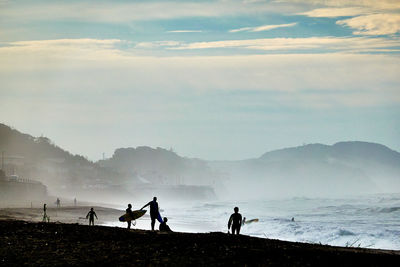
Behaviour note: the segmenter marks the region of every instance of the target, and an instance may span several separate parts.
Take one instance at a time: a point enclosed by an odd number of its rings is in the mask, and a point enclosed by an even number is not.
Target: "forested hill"
[[[333,159],[343,161],[360,161],[378,163],[386,165],[391,165],[394,167],[400,167],[400,153],[385,146],[380,144],[367,142],[355,141],[349,141],[347,142],[339,142],[331,146],[322,144],[310,144],[298,147],[295,147],[272,151],[264,154],[258,159],[263,160],[289,160],[293,159],[324,160]]]
[[[36,163],[45,160],[62,161],[71,164],[75,164],[93,166],[93,163],[89,161],[84,157],[79,155],[73,155],[52,143],[50,139],[46,137],[34,137],[30,135],[22,133],[5,125],[0,123],[0,151],[5,152],[5,157],[10,159],[14,158],[16,162],[18,158],[23,158],[25,162]]]
[[[247,195],[290,196],[326,196],[347,195],[367,193],[383,193],[400,192],[400,153],[380,144],[356,141],[340,142],[333,145],[311,144],[277,150],[265,153],[259,158],[237,161],[222,161],[209,163],[213,169],[228,173],[235,185],[234,189],[240,188],[242,192],[247,189]]]
[[[182,184],[205,185],[212,183],[213,179],[216,179],[216,175],[208,166],[207,162],[203,160],[181,157],[171,150],[167,150],[162,148],[153,148],[145,146],[134,148],[120,148],[115,150],[114,154],[110,159],[98,161],[101,166],[106,167],[125,174],[132,173],[151,183],[172,184]]]
[[[34,137],[30,135],[22,133],[3,124],[0,124],[0,151],[4,154],[5,171],[7,175],[15,174],[22,178],[37,180],[43,182],[48,188],[50,193],[65,195],[65,192],[73,192],[71,197],[79,193],[79,189],[92,188],[102,184],[105,186],[115,183],[124,178],[119,173],[108,170],[99,166],[80,155],[73,155],[52,143],[50,139],[46,137]]]

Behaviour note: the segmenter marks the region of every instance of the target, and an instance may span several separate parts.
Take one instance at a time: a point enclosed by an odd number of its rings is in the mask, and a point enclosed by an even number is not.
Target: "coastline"
[[[158,231],[136,230],[129,230],[118,227],[96,226],[81,225],[76,223],[42,223],[8,219],[2,218],[0,222],[0,265],[7,266],[19,266],[23,265],[40,266],[55,266],[68,265],[73,266],[88,265],[139,265],[152,266],[165,265],[169,266],[206,265],[266,266],[397,266],[400,259],[400,251],[373,249],[336,247],[324,245],[291,242],[253,237],[243,235],[234,236],[219,232],[203,233],[162,233]]]

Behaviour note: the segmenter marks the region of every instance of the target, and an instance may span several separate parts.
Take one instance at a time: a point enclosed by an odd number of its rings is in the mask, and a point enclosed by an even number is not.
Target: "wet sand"
[[[98,219],[95,218],[95,224],[105,224],[109,222],[118,222],[118,218],[126,212],[121,210],[110,208],[97,206],[67,206],[58,208],[54,207],[47,208],[47,214],[50,218],[50,222],[69,223],[88,224],[88,219],[87,221],[86,216],[89,211],[91,207],[93,207],[98,217]],[[0,219],[14,219],[32,222],[42,222],[43,216],[43,207],[39,208],[6,208],[0,209]]]
[[[73,221],[76,216],[75,212],[69,224],[61,223],[39,223],[11,219],[10,211],[0,210],[0,266],[19,266],[23,265],[40,266],[60,266],[64,265],[77,266],[81,265],[146,266],[186,266],[190,265],[201,266],[218,266],[222,265],[247,266],[398,266],[400,259],[400,251],[353,248],[344,248],[266,239],[244,236],[234,236],[223,233],[164,233],[141,230],[129,230],[117,227],[94,226],[80,225]],[[120,215],[119,210],[95,207],[99,211],[109,211],[114,219],[113,213]],[[61,213],[63,218],[67,218],[69,213],[68,207]],[[21,216],[36,218],[34,213],[29,215],[22,214]],[[87,207],[78,208],[86,212]]]

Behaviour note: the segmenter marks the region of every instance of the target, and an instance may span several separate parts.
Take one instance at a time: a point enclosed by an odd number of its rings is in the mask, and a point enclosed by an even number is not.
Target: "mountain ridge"
[[[5,150],[8,154],[25,157],[25,164],[22,168],[22,173],[28,176],[45,176],[49,184],[56,182],[75,188],[96,188],[100,185],[110,187],[117,185],[125,189],[127,182],[133,187],[145,183],[169,186],[189,185],[194,186],[211,186],[222,194],[239,190],[244,191],[249,195],[280,193],[298,195],[304,192],[312,194],[328,195],[333,189],[350,194],[354,192],[372,193],[398,190],[400,186],[400,153],[376,142],[348,141],[338,142],[332,145],[326,145],[318,143],[269,151],[257,158],[234,161],[210,161],[194,158],[183,157],[171,150],[146,146],[117,148],[111,158],[92,162],[79,155],[73,155],[52,143],[50,139],[45,137],[35,137],[21,133],[3,124],[0,124],[0,152]],[[302,185],[301,187],[293,187],[292,183]]]

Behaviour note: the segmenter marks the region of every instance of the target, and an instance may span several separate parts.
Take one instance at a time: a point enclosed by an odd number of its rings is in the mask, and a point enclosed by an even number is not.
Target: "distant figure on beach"
[[[157,197],[153,197],[153,201],[151,201],[142,207],[141,209],[142,211],[145,207],[150,206],[150,210],[151,224],[151,229],[154,231],[155,222],[159,214],[159,209],[157,201]]]
[[[293,223],[295,220],[293,216],[291,220]]]
[[[95,212],[94,211],[93,206],[88,213],[86,217],[87,220],[89,217],[89,225],[93,225],[94,227],[94,218],[95,216],[97,220],[98,218]]]
[[[77,205],[77,201],[75,197],[74,199],[74,205],[76,208]]]
[[[42,222],[50,222],[50,218],[47,214],[47,209],[46,204],[44,204],[43,209],[43,217]]]
[[[165,216],[163,219],[163,223],[160,224],[159,229],[160,231],[165,232],[172,232],[172,231],[168,225],[166,224],[168,220]]]
[[[57,198],[56,203],[57,208],[60,208],[60,200],[61,199]]]
[[[241,226],[242,224],[242,217],[240,213],[238,213],[239,209],[240,208],[236,207],[234,208],[234,212],[230,217],[228,223],[228,233],[232,225],[232,234],[235,234],[235,231],[237,235],[239,235]]]
[[[132,210],[132,205],[130,204],[128,204],[128,208],[126,210],[126,214],[130,214],[129,215],[132,219],[134,216]],[[131,227],[131,220],[128,220],[127,223],[128,224],[127,229],[130,229]]]

